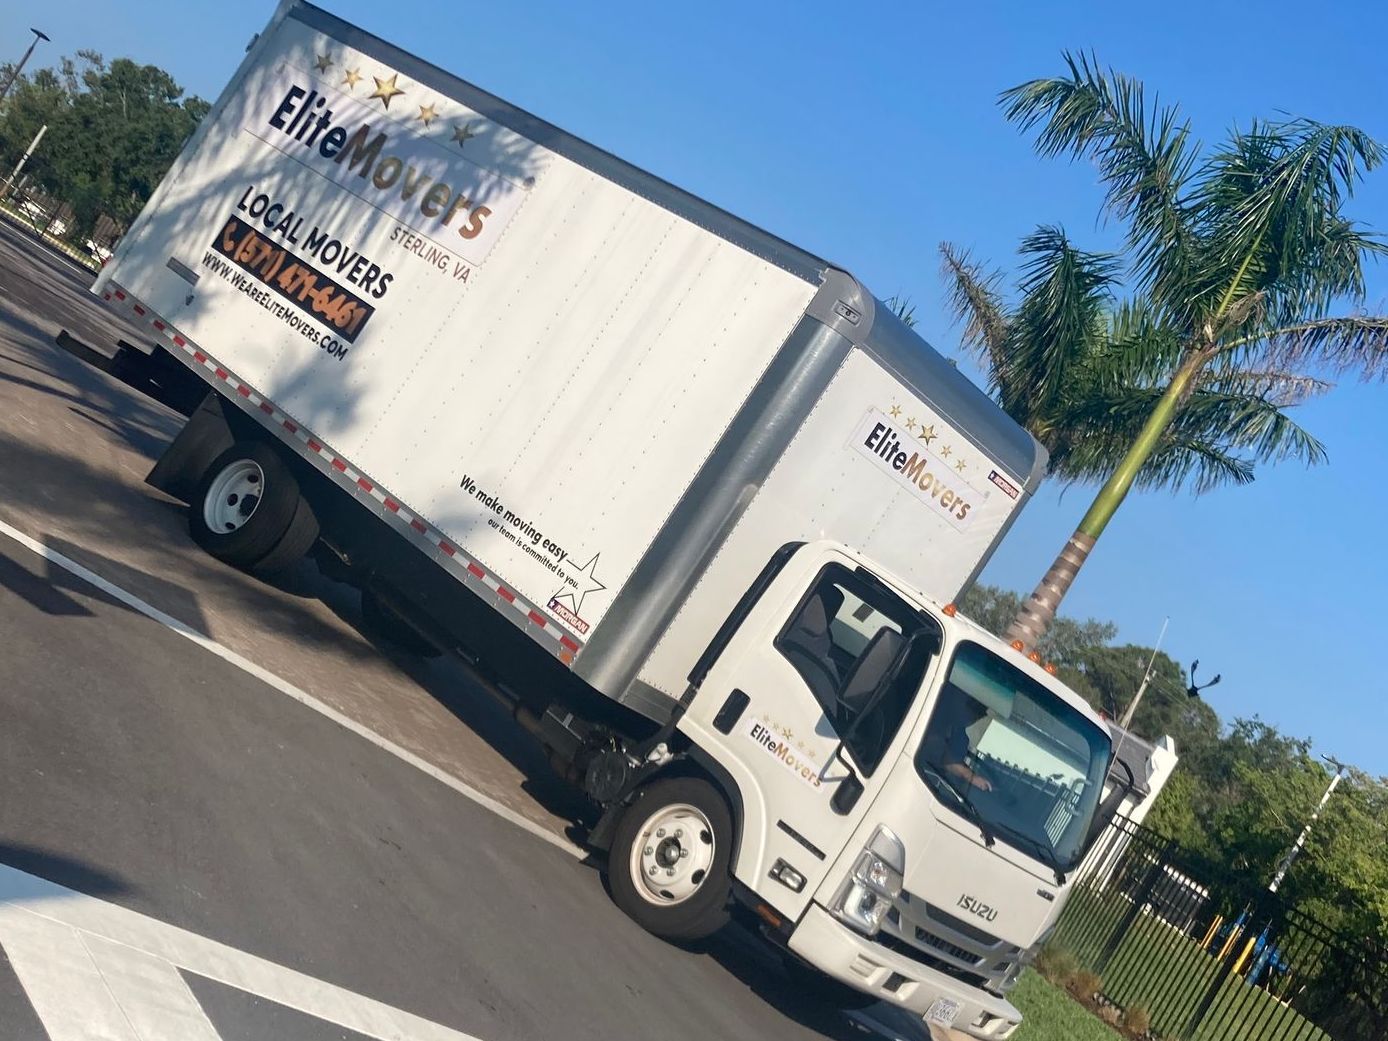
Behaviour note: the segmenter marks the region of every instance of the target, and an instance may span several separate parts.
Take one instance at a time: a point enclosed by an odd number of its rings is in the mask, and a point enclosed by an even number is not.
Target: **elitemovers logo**
[[[390,117],[363,108],[357,101],[327,88],[293,81],[299,74],[285,66],[289,79],[267,95],[274,100],[247,129],[261,140],[384,211],[398,217],[411,228],[472,263],[479,263],[517,208],[525,188],[477,162],[486,156],[474,141],[477,158],[450,154],[439,144],[420,137]]]
[[[762,720],[753,719],[746,731],[747,736],[756,744],[782,763],[802,781],[814,788],[822,787],[820,766],[809,756],[807,750],[799,745],[792,747],[793,733],[787,728],[779,728],[763,716]]]
[[[914,416],[891,416],[871,408],[853,435],[854,447],[912,491],[916,498],[933,506],[941,517],[958,530],[966,527],[977,504],[988,497],[964,477],[972,464],[958,444],[947,439],[953,432],[940,421],[918,422]],[[901,413],[903,409],[893,406],[893,413]]]

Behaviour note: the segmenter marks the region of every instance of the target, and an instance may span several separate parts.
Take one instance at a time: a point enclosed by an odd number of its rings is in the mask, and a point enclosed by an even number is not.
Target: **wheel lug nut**
[[[656,875],[658,870],[654,865],[649,868],[648,874],[652,877]]]
[[[667,876],[673,876],[675,872],[673,868],[667,868],[666,871]]]
[[[683,832],[682,828],[676,828],[673,835],[677,838],[681,838],[683,836]]]
[[[663,828],[658,828],[656,833],[658,837],[664,837],[666,834],[666,830]]]
[[[687,858],[689,855],[689,849],[681,849],[680,854],[681,859]]]
[[[648,856],[652,855],[654,851],[653,847],[647,846],[644,850],[644,855]]]

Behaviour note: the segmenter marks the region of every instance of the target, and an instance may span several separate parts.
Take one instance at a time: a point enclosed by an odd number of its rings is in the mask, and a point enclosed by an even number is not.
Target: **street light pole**
[[[1276,893],[1290,868],[1302,850],[1313,825],[1339,783],[1346,769],[1345,765],[1329,756],[1321,756],[1327,762],[1336,767],[1336,771],[1315,810],[1301,832],[1295,843],[1283,857],[1268,888],[1269,893]]]
[[[1169,616],[1164,619],[1163,625],[1142,681],[1133,699],[1125,711],[1118,725],[1125,730],[1129,729],[1132,719],[1148,685],[1154,676],[1154,664],[1169,623]]]
[[[29,146],[19,160],[8,181],[0,182],[0,200],[5,199],[19,182],[20,174],[46,132],[48,124],[44,124],[39,129]]]
[[[18,65],[14,68],[0,93],[0,102],[3,100],[25,66],[39,40],[47,42],[51,39],[41,31],[31,27],[31,31],[34,35],[34,39],[30,41],[29,45]]]

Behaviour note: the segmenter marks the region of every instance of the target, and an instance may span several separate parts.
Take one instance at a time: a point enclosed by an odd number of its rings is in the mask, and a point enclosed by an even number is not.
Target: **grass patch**
[[[1060,988],[1053,985],[1032,970],[1026,970],[1008,999],[1022,1012],[1023,1021],[1011,1041],[1124,1041],[1122,1035],[1107,1026]]]
[[[1154,916],[1139,914],[1103,969],[1104,995],[1122,1007],[1141,1005],[1150,1012],[1151,1026],[1162,1035],[1180,1035],[1221,971],[1221,961],[1187,936]],[[1262,988],[1249,986],[1241,976],[1230,975],[1222,984],[1192,1041],[1254,1041],[1291,1035],[1302,1041],[1329,1041],[1327,1036],[1290,1007]],[[1133,905],[1114,891],[1102,894],[1082,888],[1073,893],[1056,936],[1087,967],[1095,964],[1110,934]]]

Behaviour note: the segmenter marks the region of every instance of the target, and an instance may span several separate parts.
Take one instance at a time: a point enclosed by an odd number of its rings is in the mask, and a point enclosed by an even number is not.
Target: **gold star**
[[[947,445],[942,445],[938,451],[940,456],[943,458],[948,458],[952,451],[951,447]]]
[[[427,128],[437,117],[437,112],[435,108],[432,104],[420,107],[418,118]]]
[[[892,418],[896,418],[900,416],[901,412],[901,407],[897,405],[893,405],[890,409],[890,414]]]
[[[916,426],[916,422],[914,417],[907,417],[906,424],[909,432],[914,432]]]
[[[471,138],[477,136],[477,131],[472,130],[472,121],[460,126],[456,124],[453,131],[453,141],[459,144],[460,148]]]
[[[373,77],[376,84],[376,90],[370,95],[370,99],[382,99],[383,108],[388,109],[390,102],[394,96],[401,95],[405,92],[396,85],[398,74],[394,74],[388,79]]]
[[[325,54],[316,57],[315,64],[318,72],[326,72],[333,62],[329,55]]]
[[[933,426],[926,427],[923,423],[921,429],[918,435],[921,440],[925,441],[927,445],[937,436]]]
[[[354,89],[355,86],[362,78],[360,74],[356,69],[346,71],[343,81],[343,85],[347,86],[349,90]]]
[[[958,472],[963,473],[966,468],[966,462],[962,458],[957,461],[955,465]]]

